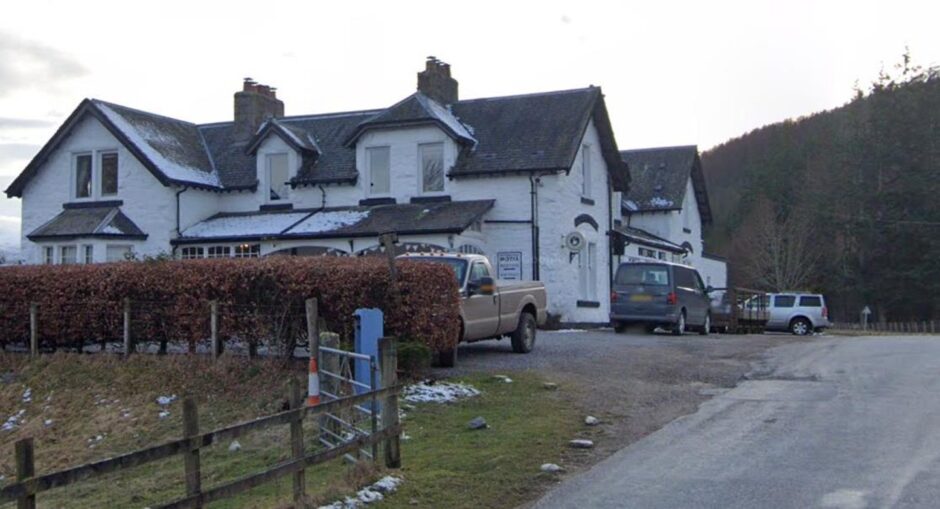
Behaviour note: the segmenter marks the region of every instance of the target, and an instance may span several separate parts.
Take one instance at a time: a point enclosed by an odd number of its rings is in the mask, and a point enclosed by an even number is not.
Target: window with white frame
[[[440,192],[444,192],[444,148],[443,143],[430,143],[418,145],[420,166],[419,170],[421,181],[421,192],[425,193]]]
[[[204,257],[204,247],[199,247],[191,246],[182,248],[181,253],[181,259],[199,259]]]
[[[269,193],[268,197],[269,201],[277,201],[286,200],[289,196],[289,175],[288,154],[270,154],[266,156],[266,178],[269,189]]]
[[[578,254],[579,262],[579,295],[582,300],[593,301],[597,301],[597,262],[596,258],[597,244],[592,242],[587,244],[586,248]]]
[[[82,263],[89,264],[93,263],[93,256],[94,250],[93,245],[87,244],[82,246]]]
[[[133,248],[129,245],[106,245],[106,262],[116,262],[130,260],[133,256]]]
[[[656,252],[654,250],[643,247],[639,247],[638,250],[639,255],[644,257],[653,258],[657,258]]]
[[[47,265],[51,265],[55,263],[55,251],[53,246],[45,246],[42,248],[43,256],[43,264]]]
[[[234,257],[239,258],[252,258],[260,256],[260,244],[241,244],[234,247]]]
[[[366,149],[366,157],[368,169],[368,186],[367,193],[370,195],[386,195],[390,193],[390,147],[370,147]]]
[[[91,198],[93,187],[93,158],[91,154],[78,154],[74,160],[74,175],[73,179],[74,183],[74,198],[78,199]]]
[[[59,246],[59,255],[60,263],[64,265],[67,264],[76,264],[78,260],[77,259],[77,247],[73,245],[69,246]]]
[[[100,164],[100,192],[101,196],[113,196],[117,194],[118,190],[118,154],[115,152],[106,152],[100,154],[99,162]]]
[[[582,172],[582,188],[581,193],[583,197],[590,198],[591,196],[591,156],[590,145],[584,144],[582,148],[581,166]]]
[[[211,246],[207,248],[207,258],[227,258],[231,256],[231,246]]]

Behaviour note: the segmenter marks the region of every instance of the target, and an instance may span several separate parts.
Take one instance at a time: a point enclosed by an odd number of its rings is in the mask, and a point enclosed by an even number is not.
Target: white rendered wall
[[[91,243],[95,245],[95,261],[104,261],[105,244],[133,244],[140,255],[156,255],[170,250],[169,240],[174,236],[176,213],[174,191],[164,186],[123,146],[107,130],[97,119],[88,116],[74,128],[72,132],[49,157],[24,189],[22,203],[22,254],[27,263],[41,263],[41,251],[38,245],[28,240],[25,236],[63,211],[63,203],[80,201],[73,197],[71,176],[74,154],[80,152],[113,150],[118,152],[119,187],[117,195],[104,197],[96,196],[81,201],[110,200],[121,200],[125,203],[120,209],[148,235],[147,240],[142,242],[110,241],[81,241],[57,243],[70,245],[82,243]]]

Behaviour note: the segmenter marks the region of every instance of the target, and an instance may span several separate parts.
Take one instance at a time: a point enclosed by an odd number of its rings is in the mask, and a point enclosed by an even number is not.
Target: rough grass
[[[0,421],[25,408],[23,423],[11,431],[0,431],[0,485],[14,479],[13,443],[27,435],[35,439],[36,469],[40,474],[101,459],[181,436],[181,399],[187,393],[197,397],[201,429],[208,430],[279,411],[284,403],[289,377],[303,375],[303,368],[273,361],[224,358],[218,361],[188,356],[139,356],[126,361],[116,357],[58,354],[32,361],[23,355],[0,355]],[[391,507],[511,507],[537,496],[554,478],[538,470],[544,462],[565,463],[566,442],[581,430],[580,418],[566,400],[572,396],[563,385],[559,391],[545,391],[541,378],[533,374],[509,373],[515,381],[510,384],[482,375],[463,378],[483,390],[482,396],[447,405],[424,404],[406,409],[405,430],[410,439],[402,442],[403,469],[393,473],[406,479],[400,490],[381,505]],[[39,507],[144,507],[176,498],[184,494],[182,457],[169,459],[39,494]],[[229,453],[226,442],[202,450],[203,487],[208,487],[265,469],[289,456],[287,425],[250,434],[238,440],[243,450]],[[348,496],[383,473],[371,469],[351,468],[338,460],[306,471],[308,502],[312,507]],[[292,489],[289,476],[210,507],[289,507]],[[167,408],[171,416],[160,420],[157,396],[179,396]],[[478,415],[486,418],[491,428],[483,431],[468,431],[466,423]],[[315,423],[311,420],[304,428],[308,451],[312,450]],[[22,396],[27,387],[32,391],[32,402],[23,402]]]

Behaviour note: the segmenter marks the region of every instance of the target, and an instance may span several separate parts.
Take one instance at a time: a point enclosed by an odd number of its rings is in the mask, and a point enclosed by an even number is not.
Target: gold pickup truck
[[[461,330],[459,342],[472,342],[489,339],[500,339],[509,335],[514,353],[528,353],[534,348],[538,326],[545,324],[547,299],[546,291],[543,283],[536,281],[519,282],[497,281],[493,276],[494,272],[488,259],[481,255],[446,253],[411,253],[397,257],[401,260],[446,264],[454,270],[460,290],[461,298],[460,314],[461,318]],[[452,367],[456,364],[457,345],[453,348],[437,353],[437,364],[443,367]]]

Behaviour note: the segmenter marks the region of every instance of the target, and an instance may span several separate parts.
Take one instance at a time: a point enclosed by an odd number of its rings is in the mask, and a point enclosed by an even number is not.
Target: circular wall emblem
[[[577,231],[574,231],[566,235],[564,242],[566,248],[573,252],[578,252],[583,249],[585,242],[584,235]]]

